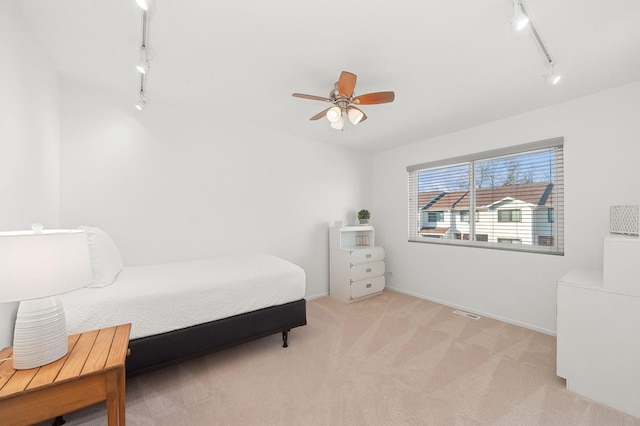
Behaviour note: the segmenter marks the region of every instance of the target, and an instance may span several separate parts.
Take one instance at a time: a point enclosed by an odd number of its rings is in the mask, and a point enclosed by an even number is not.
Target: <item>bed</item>
[[[288,333],[293,328],[306,325],[305,280],[304,270],[291,262],[269,254],[255,253],[144,266],[124,267],[118,249],[106,233],[99,228],[81,227],[87,231],[95,279],[89,286],[63,295],[68,333],[75,333],[125,323],[132,323],[130,346],[131,352],[126,365],[128,375],[138,374],[170,363],[204,354],[277,333],[282,333],[284,347],[288,346]]]

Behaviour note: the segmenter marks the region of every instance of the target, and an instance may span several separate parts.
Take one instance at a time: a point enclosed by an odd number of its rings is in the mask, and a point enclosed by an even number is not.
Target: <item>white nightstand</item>
[[[352,302],[376,295],[381,294],[385,286],[385,251],[383,247],[375,246],[375,232],[373,226],[365,225],[330,227],[330,296],[344,302]]]

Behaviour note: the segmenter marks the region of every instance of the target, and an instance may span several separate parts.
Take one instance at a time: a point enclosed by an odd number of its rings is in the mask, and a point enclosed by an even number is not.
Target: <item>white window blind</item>
[[[546,140],[462,157],[408,166],[408,241],[459,245],[564,255],[563,137]],[[475,212],[475,221],[469,220],[471,210]]]

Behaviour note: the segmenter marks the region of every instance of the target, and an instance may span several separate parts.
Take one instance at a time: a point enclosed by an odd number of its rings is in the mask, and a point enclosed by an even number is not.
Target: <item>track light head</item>
[[[151,7],[153,2],[153,0],[136,0],[136,4],[144,11],[148,11]]]
[[[141,112],[147,105],[147,100],[145,93],[147,75],[146,75],[150,67],[150,60],[153,59],[149,53],[147,46],[148,23],[149,19],[150,11],[149,9],[153,7],[155,0],[136,0],[137,5],[143,10],[142,15],[142,34],[140,56],[140,61],[136,66],[137,71],[140,73],[140,80],[139,101],[135,104],[135,108]]]
[[[146,74],[150,67],[150,63],[148,60],[144,60],[136,65],[136,70],[142,74]]]
[[[554,65],[552,62],[549,66],[549,68],[547,76],[546,76],[549,82],[553,85],[555,85],[559,83],[562,77],[560,74],[555,73],[554,68],[555,63]]]
[[[522,5],[520,0],[513,0],[514,9],[514,13],[511,22],[513,27],[516,31],[520,31],[525,28],[529,24],[530,20],[528,16],[524,13]]]
[[[146,74],[150,67],[150,61],[152,58],[146,46],[146,41],[143,41],[143,44],[141,48],[140,55],[141,58],[139,63],[136,66],[137,71],[142,74]]]
[[[547,79],[550,81],[548,82],[554,85],[554,86],[559,83],[562,78],[562,76],[553,72],[551,72],[547,77]]]
[[[143,96],[141,96],[138,102],[135,106],[136,109],[140,111],[142,111],[147,105],[147,101],[145,97]]]

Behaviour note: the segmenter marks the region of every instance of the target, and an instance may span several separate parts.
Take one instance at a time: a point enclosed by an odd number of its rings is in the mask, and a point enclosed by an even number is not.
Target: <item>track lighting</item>
[[[146,74],[150,67],[150,62],[147,60],[143,60],[145,61],[142,61],[136,65],[136,69],[142,74]]]
[[[152,0],[136,0],[136,4],[144,11],[148,11],[152,4]]]
[[[524,0],[513,0],[514,10],[514,15],[512,19],[512,24],[516,30],[520,30],[527,26],[529,27],[531,33],[539,47],[549,68],[548,73],[546,76],[551,84],[556,85],[562,77],[554,72],[555,61],[552,57],[539,32],[530,18],[524,3]]]
[[[142,74],[146,74],[150,67],[150,60],[152,59],[145,44],[141,47],[141,55],[140,53],[141,58],[140,62],[136,65],[136,69]],[[146,41],[142,42],[146,44]]]
[[[144,109],[147,105],[147,101],[146,98],[143,93],[141,93],[140,98],[138,102],[135,106],[136,109],[140,111]]]
[[[520,0],[513,0],[514,12],[512,19],[512,24],[513,28],[517,31],[521,31],[523,29],[528,25],[530,20],[528,16],[524,12]]]
[[[140,75],[140,90],[139,88],[140,97],[138,102],[135,106],[137,110],[142,110],[147,106],[148,100],[145,95],[146,89],[146,80],[147,74],[150,68],[150,60],[152,59],[148,51],[148,35],[149,9],[152,5],[153,0],[136,0],[136,2],[142,10],[142,31],[140,53],[141,58],[139,63],[135,66]]]
[[[558,74],[555,73],[554,68],[554,64],[550,62],[549,67],[549,71],[547,75],[547,78],[551,84],[556,85],[561,80],[562,76]]]

